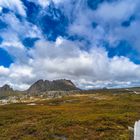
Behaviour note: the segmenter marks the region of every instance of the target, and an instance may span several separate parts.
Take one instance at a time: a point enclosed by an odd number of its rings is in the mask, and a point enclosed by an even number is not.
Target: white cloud
[[[2,76],[3,75],[7,75],[9,73],[9,69],[4,67],[5,66],[0,66],[0,75]]]
[[[50,0],[29,0],[27,1],[33,2],[38,4],[44,8],[48,6],[50,2]]]
[[[140,34],[139,30],[136,30],[140,27],[138,27],[140,20],[140,16],[138,10],[139,12],[140,2],[137,0],[127,0],[119,1],[105,2],[101,3],[97,9],[95,10],[91,10],[86,3],[86,1],[80,0],[78,1],[73,5],[72,1],[67,0],[69,1],[65,1],[62,3],[63,7],[62,9],[67,16],[68,16],[70,23],[68,33],[72,35],[78,35],[85,38],[87,40],[92,44],[94,45],[98,45],[102,46],[101,41],[108,41],[111,47],[117,46],[115,45],[121,40],[127,40],[135,49],[139,50],[139,42],[140,44],[138,37]],[[134,21],[131,25],[126,28],[127,27],[122,27],[121,25],[123,21],[127,21],[131,16],[134,16],[136,21]],[[94,29],[92,25],[94,23],[92,22],[97,23],[97,27],[95,28]],[[66,6],[69,5],[69,7]]]
[[[125,19],[129,18],[129,16],[135,13],[135,10],[137,6],[138,1],[136,0],[135,1],[135,2],[131,0],[124,0],[122,1],[116,1],[112,3],[105,2],[102,4],[100,6],[96,11],[96,13],[95,13],[97,17],[108,22],[115,22],[117,20],[127,20]]]
[[[5,49],[8,53],[19,61],[23,61],[22,62],[26,61],[27,53],[27,48],[23,45],[21,40],[25,40],[24,39],[29,37],[30,38],[43,38],[42,32],[41,31],[37,26],[32,24],[25,20],[21,21],[12,13],[8,13],[10,14],[3,14],[0,18],[1,20],[7,24],[7,28],[1,31],[1,36],[3,40],[3,41],[0,45],[1,48]]]
[[[2,9],[4,8],[0,7],[0,13],[2,13]]]
[[[50,5],[51,1],[52,2],[56,5],[60,3],[66,1],[64,0],[28,0],[28,1],[36,3],[44,8]]]
[[[39,79],[47,79],[52,80],[54,79],[65,78],[73,80],[78,86],[86,88],[98,87],[113,86],[135,85],[139,83],[140,75],[140,65],[135,64],[126,57],[121,57],[115,56],[109,59],[107,51],[102,48],[101,40],[108,40],[112,44],[122,39],[128,40],[130,42],[134,45],[134,47],[138,48],[140,31],[136,30],[139,28],[139,20],[134,22],[130,27],[125,28],[120,26],[123,20],[128,18],[132,15],[137,11],[138,4],[138,0],[133,1],[131,0],[118,1],[110,3],[105,2],[101,4],[97,10],[92,10],[86,5],[84,0],[78,0],[74,6],[73,2],[69,0],[54,0],[54,3],[59,7],[63,7],[62,11],[67,15],[70,22],[68,30],[68,34],[81,36],[91,42],[90,49],[87,51],[79,48],[87,48],[84,43],[85,42],[71,41],[67,40],[61,37],[57,38],[56,42],[46,41],[43,36],[42,33],[38,27],[30,23],[25,19],[21,22],[13,13],[7,14],[2,15],[1,19],[9,26],[5,30],[1,32],[1,35],[4,40],[0,47],[5,49],[10,54],[15,57],[15,61],[8,69],[0,65],[0,85],[7,83],[11,85],[17,89],[25,89],[29,87],[29,85]],[[19,0],[15,1],[13,6],[13,0],[9,2],[3,0],[0,2],[0,6],[5,7],[11,7],[14,12],[17,7],[19,13],[25,16],[24,12],[25,8]],[[28,51],[20,41],[27,37],[36,37],[41,38],[35,45],[35,47],[29,49]],[[36,1],[30,0],[39,4],[44,8],[49,5],[50,1],[46,0],[40,0]],[[93,29],[92,24],[94,21],[97,22],[97,27]]]
[[[52,1],[56,4],[58,4],[62,2],[67,1],[65,0],[54,0]]]
[[[26,13],[25,8],[21,0],[0,0],[0,5],[1,7],[5,7],[11,10],[12,10],[16,13],[18,13],[22,16],[26,16]]]
[[[1,35],[2,36],[6,34],[12,35],[14,34],[16,36],[23,37],[23,38],[28,37],[34,38],[35,37],[42,37],[42,33],[39,28],[35,25],[29,22],[25,19],[24,18],[21,22],[13,13],[8,13],[10,14],[3,14],[0,18],[0,19],[8,25],[7,29],[4,30]],[[4,38],[6,39],[10,39],[10,36],[9,38]],[[11,39],[12,41],[13,39],[13,38]],[[17,37],[13,37],[15,38]]]
[[[73,42],[66,40],[63,38],[59,38],[56,42],[52,42],[46,41],[41,40],[36,43],[35,47],[30,50],[29,54],[32,58],[26,58],[26,64],[21,62],[16,63],[12,64],[9,68],[1,68],[1,73],[8,73],[8,75],[4,75],[0,79],[4,79],[3,83],[7,82],[11,84],[14,88],[18,88],[24,89],[28,87],[32,83],[39,79],[47,79],[52,80],[54,79],[65,78],[73,80],[77,85],[83,88],[113,86],[119,85],[123,86],[122,84],[128,85],[131,83],[138,83],[140,76],[140,66],[135,64],[125,57],[120,57],[108,58],[107,53],[104,49],[98,48],[93,48],[88,52],[79,49],[80,42]],[[59,44],[58,42],[59,39]]]

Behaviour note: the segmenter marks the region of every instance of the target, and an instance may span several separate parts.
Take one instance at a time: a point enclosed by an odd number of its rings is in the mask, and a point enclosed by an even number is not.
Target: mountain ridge
[[[79,90],[79,88],[77,88],[71,80],[62,79],[50,81],[48,80],[41,80],[43,79],[36,81],[35,83],[31,85],[27,91],[29,93],[34,93],[41,92],[39,93],[50,91],[66,91]]]

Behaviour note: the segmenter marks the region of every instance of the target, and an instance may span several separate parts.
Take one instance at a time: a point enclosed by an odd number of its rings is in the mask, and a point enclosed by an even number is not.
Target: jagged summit
[[[35,93],[39,92],[38,93],[50,91],[67,91],[78,90],[78,89],[71,80],[61,79],[59,80],[55,80],[51,81],[47,80],[39,80],[32,85],[31,86],[27,91],[29,93]]]
[[[14,91],[9,85],[5,84],[4,86],[0,87],[0,98],[5,98],[9,96],[13,95]]]
[[[5,84],[4,86],[0,87],[0,92],[13,92],[13,90],[9,85]]]

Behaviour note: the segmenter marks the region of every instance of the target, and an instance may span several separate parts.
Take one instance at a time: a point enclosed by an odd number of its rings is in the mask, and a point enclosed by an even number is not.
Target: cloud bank
[[[140,4],[139,0],[125,0],[121,1],[115,0],[109,1],[105,0],[102,2],[95,3],[91,0],[36,0],[38,1],[30,0],[24,0],[8,1],[2,0],[0,3],[0,37],[1,39],[0,48],[4,49],[13,58],[13,62],[7,68],[3,65],[0,66],[0,85],[9,84],[16,89],[20,89],[22,90],[26,89],[34,82],[39,79],[46,79],[50,80],[63,78],[70,79],[78,86],[85,89],[91,88],[114,87],[136,86],[140,84],[140,80],[139,49],[139,37],[140,33],[138,29],[139,27],[140,18],[138,13]],[[38,10],[33,11],[35,6]],[[6,12],[3,11],[7,8]]]

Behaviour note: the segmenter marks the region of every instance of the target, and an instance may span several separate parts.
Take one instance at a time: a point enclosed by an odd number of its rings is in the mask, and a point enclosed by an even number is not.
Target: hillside
[[[5,98],[9,96],[13,96],[15,93],[15,92],[10,86],[6,84],[7,85],[5,85],[1,87],[0,88],[0,99]]]
[[[135,121],[140,120],[140,110],[139,112],[140,104],[140,95],[133,94],[127,93],[114,94],[105,92],[101,93],[89,94],[85,90],[85,94],[79,94],[60,98],[60,99],[41,100],[29,103],[10,104],[4,106],[0,106],[0,139],[3,140],[85,140],[133,140],[133,129]]]

